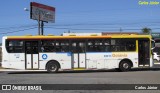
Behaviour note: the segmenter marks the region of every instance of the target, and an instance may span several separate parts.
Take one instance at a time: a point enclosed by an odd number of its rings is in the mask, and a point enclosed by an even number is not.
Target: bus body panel
[[[10,68],[21,69],[25,69],[25,60],[24,53],[12,53],[8,54],[4,54],[6,55],[2,57],[4,57],[2,64],[2,67]],[[5,60],[6,59],[8,60]]]
[[[86,63],[87,61],[86,65],[87,63],[87,69],[96,69],[97,67],[97,61],[95,60],[91,60],[87,59]]]
[[[59,62],[59,63],[61,67],[61,69],[71,69],[71,55],[68,51],[68,53],[64,53],[60,52],[58,53],[39,53],[39,57],[40,63],[39,61],[40,66],[39,69],[45,69],[45,67],[47,63],[48,62],[52,60],[54,60],[58,62]],[[46,55],[46,57],[43,56]]]
[[[5,36],[3,37],[2,38],[2,67],[7,68],[9,68],[9,56],[7,51],[6,50],[5,42],[6,42],[7,37]]]
[[[136,52],[130,52],[132,53],[124,52],[118,53],[114,52],[110,53],[112,52],[100,52],[98,53],[95,52],[91,53],[86,53],[86,58],[87,56],[86,61],[87,59],[86,63],[87,61],[86,65],[87,63],[87,69],[93,68],[102,69],[108,68],[106,69],[115,68],[119,68],[119,64],[123,59],[127,59],[131,60],[132,64],[133,62],[133,67],[138,67],[138,53]]]

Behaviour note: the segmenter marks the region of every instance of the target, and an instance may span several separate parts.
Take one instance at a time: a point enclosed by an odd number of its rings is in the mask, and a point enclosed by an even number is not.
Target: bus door
[[[85,41],[72,41],[71,44],[72,58],[72,68],[85,68],[86,66],[86,60],[85,45]]]
[[[139,66],[148,66],[146,67],[150,66],[150,43],[149,39],[142,39],[144,40],[139,40],[138,43],[138,54],[139,62]]]
[[[26,41],[25,44],[25,68],[28,69],[39,69],[39,61],[38,46],[38,41]]]

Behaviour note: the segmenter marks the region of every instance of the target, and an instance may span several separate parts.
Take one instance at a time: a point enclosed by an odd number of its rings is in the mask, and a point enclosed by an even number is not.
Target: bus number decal
[[[112,57],[112,55],[110,54],[106,55],[103,56],[105,57]]]

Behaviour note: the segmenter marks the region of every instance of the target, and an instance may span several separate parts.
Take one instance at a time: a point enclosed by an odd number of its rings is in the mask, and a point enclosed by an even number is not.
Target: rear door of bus
[[[28,69],[39,69],[39,60],[38,45],[38,41],[26,41],[25,44],[25,68]]]
[[[86,60],[85,45],[85,40],[72,40],[71,43],[72,57],[72,68],[85,68],[86,66]]]

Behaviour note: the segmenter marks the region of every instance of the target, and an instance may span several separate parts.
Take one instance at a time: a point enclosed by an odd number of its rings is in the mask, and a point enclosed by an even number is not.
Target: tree
[[[145,34],[151,34],[151,29],[146,27],[142,29],[142,33]]]

